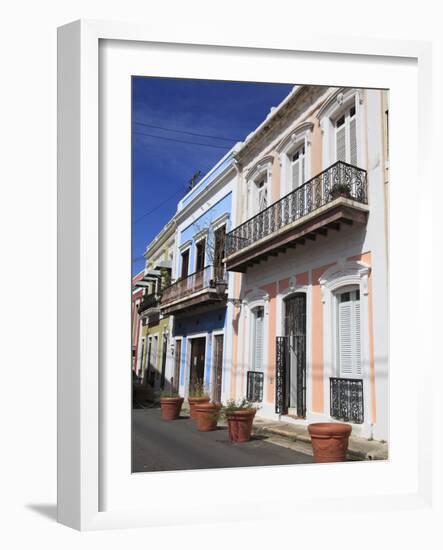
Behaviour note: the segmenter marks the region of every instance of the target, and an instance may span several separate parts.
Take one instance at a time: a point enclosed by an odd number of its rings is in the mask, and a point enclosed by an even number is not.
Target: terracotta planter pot
[[[195,406],[204,403],[209,403],[210,399],[209,396],[201,396],[199,397],[188,397],[188,401],[190,409],[190,418],[192,419],[196,419],[197,415],[196,411],[195,410]]]
[[[205,432],[215,430],[217,426],[218,419],[217,418],[217,412],[221,406],[213,403],[201,403],[194,406],[194,410],[196,414],[197,426],[197,430]]]
[[[237,443],[246,442],[250,440],[252,428],[253,420],[256,413],[256,409],[245,409],[227,413],[229,441]]]
[[[329,422],[323,423],[313,423],[308,426],[308,430],[311,436],[311,440],[314,456],[314,462],[319,463],[340,462],[346,460],[346,453],[348,446],[349,437],[353,428],[348,424]]]
[[[184,398],[180,397],[161,397],[160,399],[161,411],[161,415],[163,420],[174,420],[179,418],[180,413]]]

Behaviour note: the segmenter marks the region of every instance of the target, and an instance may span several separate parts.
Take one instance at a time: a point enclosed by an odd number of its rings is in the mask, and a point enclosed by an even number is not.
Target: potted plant
[[[172,390],[167,391],[162,393],[160,397],[161,415],[163,420],[174,420],[179,418],[181,409],[184,399],[176,392]]]
[[[352,198],[351,191],[351,187],[349,184],[343,183],[338,183],[334,184],[330,192],[331,199],[335,199],[340,197],[351,198]]]
[[[197,419],[197,414],[195,410],[196,405],[209,402],[210,398],[207,392],[203,383],[199,379],[194,379],[190,385],[189,391],[188,400],[190,411],[190,419]]]
[[[258,408],[255,404],[245,398],[239,401],[232,400],[228,400],[226,404],[222,407],[221,407],[219,416],[226,419],[228,424],[228,429],[229,441],[237,443],[246,442],[250,440],[251,436],[253,420]]]
[[[346,460],[346,454],[350,435],[352,430],[352,426],[344,423],[328,422],[321,423],[313,423],[308,426],[308,430],[310,434],[314,457],[314,462],[318,463],[333,462],[340,462]]]
[[[194,406],[194,411],[196,415],[197,425],[197,430],[205,432],[215,430],[217,426],[221,404],[217,403],[209,402],[202,402],[204,403],[199,403]]]

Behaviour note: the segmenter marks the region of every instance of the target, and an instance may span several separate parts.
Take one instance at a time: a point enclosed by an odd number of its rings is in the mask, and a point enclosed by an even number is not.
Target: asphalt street
[[[160,409],[153,408],[147,409],[134,409],[132,419],[132,472],[164,471],[252,466],[281,465],[311,463],[313,460],[311,456],[301,453],[267,442],[265,436],[257,436],[246,443],[229,443],[227,429],[223,427],[211,432],[198,432],[194,421],[185,415],[174,421],[162,421],[160,414]]]

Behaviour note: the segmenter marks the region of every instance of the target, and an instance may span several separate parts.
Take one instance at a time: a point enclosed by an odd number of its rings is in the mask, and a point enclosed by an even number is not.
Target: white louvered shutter
[[[299,185],[300,177],[300,169],[299,162],[297,161],[292,164],[292,189],[296,189]]]
[[[254,358],[255,358],[254,365],[254,370],[258,370],[261,371],[263,367],[263,312],[258,310],[255,316],[255,334],[254,343],[255,347]]]
[[[360,324],[360,301],[356,299],[351,303],[354,305],[353,310],[353,320],[354,349],[354,371],[357,376],[362,375],[361,356],[361,340],[360,331],[361,333]]]
[[[339,348],[340,374],[342,377],[352,376],[352,332],[352,324],[351,317],[352,319],[351,301],[339,303]]]
[[[267,189],[266,184],[262,184],[262,185],[258,190],[258,203],[259,211],[264,211],[267,207]]]
[[[336,161],[342,161],[346,162],[346,128],[344,124],[338,128],[337,127],[336,134]]]
[[[338,305],[338,337],[340,376],[345,378],[359,376],[362,374],[361,358],[361,340],[360,317],[360,303],[357,290],[350,293],[350,299],[347,301],[340,301]]]
[[[356,120],[355,115],[350,121],[349,125],[350,137],[350,163],[354,165],[357,165],[357,137],[356,124]]]

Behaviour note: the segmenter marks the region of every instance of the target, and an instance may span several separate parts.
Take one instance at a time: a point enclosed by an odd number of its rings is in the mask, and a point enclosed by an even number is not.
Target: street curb
[[[347,459],[357,461],[380,460],[388,460],[388,451],[387,444],[379,442],[367,441],[358,441],[354,438],[350,438],[349,446],[347,454]],[[288,439],[289,444],[299,442],[304,444],[308,444],[311,448],[311,456],[312,454],[311,439],[308,434],[299,433],[295,433],[284,428],[265,426],[253,426],[253,434],[276,435]],[[356,446],[363,446],[363,448],[356,448]]]

